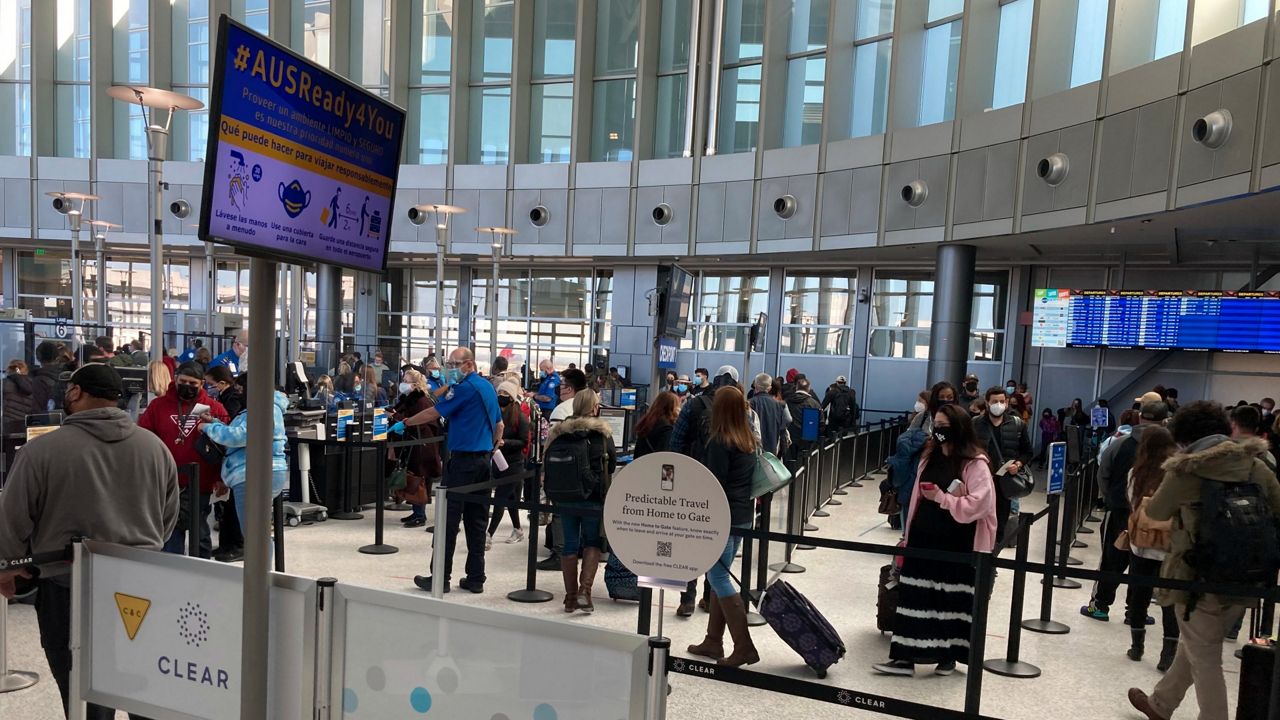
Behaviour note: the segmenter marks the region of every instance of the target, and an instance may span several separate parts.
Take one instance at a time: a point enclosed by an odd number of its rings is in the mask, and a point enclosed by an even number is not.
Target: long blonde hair
[[[156,396],[160,396],[166,394],[173,381],[172,374],[167,365],[161,360],[150,361],[148,368],[148,388],[151,393]]]

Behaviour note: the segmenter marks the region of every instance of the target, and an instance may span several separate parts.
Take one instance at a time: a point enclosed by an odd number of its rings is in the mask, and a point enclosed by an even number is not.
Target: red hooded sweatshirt
[[[220,479],[220,466],[203,462],[195,447],[195,442],[198,437],[199,418],[191,413],[195,405],[204,404],[210,407],[211,415],[225,423],[231,421],[225,409],[219,402],[210,398],[202,387],[194,402],[179,402],[176,391],[176,384],[171,383],[168,392],[150,403],[138,421],[137,425],[155,434],[170,451],[179,470],[178,477],[180,487],[187,487],[188,479],[183,466],[192,463],[200,465],[200,493],[205,494],[211,493],[215,482]]]

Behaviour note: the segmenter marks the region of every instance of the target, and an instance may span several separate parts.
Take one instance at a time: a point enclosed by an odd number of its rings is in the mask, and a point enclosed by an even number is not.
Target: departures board
[[[1235,292],[1224,291],[1088,290],[1050,288],[1035,290],[1032,323],[1032,345],[1039,347],[1101,347],[1145,349],[1280,353],[1280,291]]]

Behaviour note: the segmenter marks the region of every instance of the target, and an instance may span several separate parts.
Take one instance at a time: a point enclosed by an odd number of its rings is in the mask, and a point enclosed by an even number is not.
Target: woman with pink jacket
[[[996,492],[987,459],[976,436],[970,417],[959,405],[943,405],[934,416],[932,434],[924,450],[910,504],[905,532],[906,547],[930,550],[992,552],[996,539]],[[967,564],[907,557],[902,561],[898,603],[889,661],[872,666],[882,674],[911,676],[917,664],[935,664],[934,675],[946,676],[954,672],[957,662],[969,664],[969,642],[975,589],[973,568]]]

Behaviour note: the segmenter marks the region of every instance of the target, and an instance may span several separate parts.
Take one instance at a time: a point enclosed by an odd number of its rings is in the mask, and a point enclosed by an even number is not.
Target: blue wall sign
[[[1066,464],[1066,442],[1055,442],[1050,447],[1050,462],[1047,493],[1057,494],[1062,492],[1064,487]]]
[[[666,338],[658,338],[656,350],[657,352],[657,366],[662,369],[675,369],[679,345],[678,341]]]

